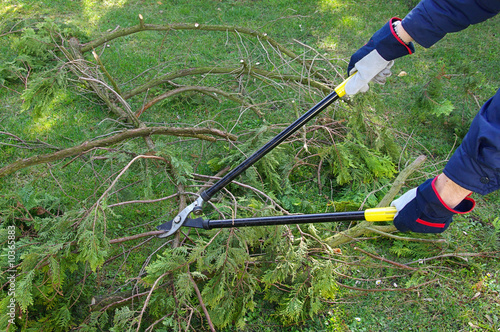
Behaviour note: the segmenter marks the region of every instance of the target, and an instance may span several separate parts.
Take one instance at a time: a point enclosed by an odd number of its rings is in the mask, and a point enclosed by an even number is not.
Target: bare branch
[[[217,129],[205,128],[187,128],[165,127],[149,127],[127,130],[115,135],[99,140],[88,142],[88,141],[76,146],[58,151],[53,153],[31,157],[26,159],[22,159],[1,168],[0,169],[0,177],[6,176],[24,168],[63,159],[68,157],[77,155],[84,152],[97,147],[106,147],[128,139],[153,135],[169,135],[181,137],[195,137],[201,139],[212,141],[216,141],[216,139],[207,135],[214,135],[235,141],[237,138],[235,135],[227,133]]]
[[[137,200],[122,202],[108,205],[108,208],[126,205],[131,204],[146,204],[159,202],[171,199],[172,198],[177,197],[178,195],[176,192],[175,194],[157,199],[149,200]]]
[[[87,52],[114,39],[143,31],[159,31],[182,30],[194,30],[228,32],[247,34],[266,41],[282,53],[297,61],[302,65],[304,65],[299,56],[289,49],[285,47],[272,38],[267,35],[267,33],[262,33],[255,30],[243,27],[224,25],[210,25],[194,23],[175,23],[164,25],[143,24],[142,19],[141,19],[140,24],[132,27],[119,29],[91,42],[81,45],[80,50],[83,53]]]
[[[397,267],[403,269],[414,271],[418,271],[418,269],[416,268],[410,267],[406,265],[396,262],[380,256],[374,254],[357,247],[352,248],[357,251],[361,252],[368,256],[381,261],[384,262],[388,263]]]
[[[247,188],[257,193],[258,194],[263,196],[268,200],[283,213],[288,215],[289,214],[290,214],[287,210],[282,207],[274,200],[269,196],[260,190],[257,189],[249,185],[236,181],[231,182],[242,187]],[[219,180],[222,178],[215,176],[209,176],[198,174],[193,174],[193,176],[198,178],[205,179],[210,179]]]
[[[246,104],[244,100],[222,90],[216,88],[200,86],[183,86],[165,93],[156,97],[150,101],[139,110],[136,114],[137,118],[146,110],[155,104],[161,101],[174,95],[179,93],[191,91],[195,91],[203,93],[209,95],[218,94],[223,96],[230,100],[238,103],[244,106]],[[260,117],[262,117],[262,112],[258,110],[255,106],[246,106],[251,109]]]
[[[122,95],[122,93],[118,85],[111,75],[107,70],[104,65],[97,53],[93,50],[92,53],[99,66],[103,72],[110,81],[115,91],[120,95]]]
[[[272,79],[277,79],[282,81],[295,82],[318,89],[326,93],[330,93],[333,89],[325,84],[309,78],[298,75],[282,74],[248,66],[232,67],[215,67],[202,67],[185,69],[170,73],[152,80],[123,94],[124,99],[128,99],[163,83],[168,83],[172,80],[177,78],[196,75],[209,74],[228,74],[239,75],[246,74],[262,80],[263,78]]]
[[[137,321],[138,326],[137,328],[137,332],[140,330],[140,327],[143,315],[150,300],[152,294],[160,280],[164,278],[167,275],[171,273],[171,271],[168,271],[164,273],[156,279],[152,287],[147,293],[148,294],[141,311]]]
[[[145,237],[152,236],[156,236],[161,234],[165,232],[163,231],[149,231],[151,232],[147,232],[139,234],[138,234],[131,236],[114,239],[110,240],[109,243],[111,244],[115,244],[130,241]]]

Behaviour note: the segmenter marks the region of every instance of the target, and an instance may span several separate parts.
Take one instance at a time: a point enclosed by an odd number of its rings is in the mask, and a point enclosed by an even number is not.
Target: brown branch
[[[366,251],[358,247],[354,247],[353,249],[357,251],[361,252],[366,255],[372,258],[388,263],[397,267],[403,269],[414,271],[418,271],[419,269],[411,267],[385,258]]]
[[[231,32],[238,35],[243,34],[249,35],[257,38],[263,48],[264,46],[263,41],[268,43],[275,52],[281,56],[283,54],[289,57],[293,61],[298,63],[306,68],[311,75],[317,77],[321,80],[325,78],[319,73],[312,70],[313,62],[305,59],[267,35],[267,33],[263,33],[255,30],[243,27],[224,25],[210,25],[194,23],[175,23],[163,25],[144,24],[144,18],[139,14],[139,24],[132,27],[118,29],[102,37],[82,45],[78,45],[78,51],[84,53],[117,38],[137,33],[143,31],[160,31],[183,30],[191,30],[214,31],[222,32],[226,33]],[[333,90],[323,85],[322,91],[329,93]],[[316,84],[313,80],[311,83]]]
[[[67,44],[68,48],[61,46],[59,48],[63,54],[64,54],[68,61],[70,71],[77,77],[86,77],[95,79],[97,78],[101,78],[100,72],[94,67],[90,67],[88,63],[84,58],[82,54],[79,50],[79,41],[75,38],[70,38]],[[124,110],[116,105],[109,96],[107,91],[100,86],[101,85],[94,81],[85,81],[89,86],[108,107],[113,113],[119,117],[128,118],[129,116]]]
[[[263,191],[259,190],[256,188],[246,184],[236,181],[233,180],[232,183],[237,185],[251,190],[258,194],[263,196],[267,199],[277,208],[283,213],[288,215],[289,214],[290,214],[287,210],[282,207],[274,200],[268,195],[263,192]],[[209,179],[220,180],[221,178],[222,177],[214,176],[210,176],[198,174],[191,174],[195,177],[202,179]]]
[[[196,283],[192,277],[191,273],[188,270],[188,275],[196,293],[198,299],[209,325],[211,331],[214,332],[215,332],[215,328],[214,327],[207,309],[203,301],[203,299],[201,295],[201,293]]]
[[[120,95],[122,95],[122,94],[121,90],[116,82],[106,68],[100,58],[97,53],[93,50],[92,53],[99,66],[101,69],[101,70],[109,80],[111,83],[115,91]]]
[[[469,253],[454,253],[444,254],[436,256],[419,259],[418,260],[407,263],[408,264],[423,263],[431,260],[443,258],[459,258],[464,260],[467,261],[467,257],[487,257],[492,258],[499,259],[498,255],[500,251],[493,251],[495,252],[491,252]]]
[[[110,308],[118,305],[126,303],[133,300],[134,298],[141,297],[148,294],[150,292],[148,291],[145,292],[136,294],[126,298],[124,298],[120,296],[112,296],[108,298],[102,300],[94,304],[91,304],[91,311],[105,311]],[[109,304],[106,304],[111,301],[115,300],[118,299],[118,301],[115,301]],[[93,298],[94,301],[96,301],[96,298]]]
[[[271,79],[276,79],[286,81],[296,82],[319,89],[325,93],[330,93],[332,88],[322,83],[306,77],[298,75],[282,74],[261,69],[245,66],[241,66],[239,67],[201,67],[185,69],[150,80],[149,82],[124,93],[124,99],[128,99],[149,89],[161,84],[168,83],[172,80],[177,78],[196,75],[209,74],[231,74],[238,75],[245,74],[250,75],[258,79],[266,78]]]
[[[115,89],[111,88],[101,79],[102,75],[96,68],[90,68],[84,59],[83,55],[79,50],[79,44],[76,38],[71,38],[68,43],[69,51],[65,47],[60,46],[61,51],[65,54],[71,65],[70,69],[79,79],[84,80],[105,103],[112,112],[121,117],[123,116],[129,120],[136,128],[142,128],[147,127],[135,115],[128,104],[123,97],[118,85],[106,69],[95,51],[93,53],[95,58],[104,74],[111,82]],[[142,136],[150,151],[155,151],[155,145],[150,136]],[[122,104],[123,108],[116,102],[117,101]],[[109,91],[113,95],[108,95]]]
[[[205,128],[189,128],[167,127],[149,127],[127,130],[115,135],[103,139],[92,141],[88,141],[76,146],[58,151],[50,154],[40,155],[16,161],[0,169],[0,177],[6,176],[24,168],[63,159],[68,157],[77,155],[91,149],[98,147],[104,147],[116,144],[125,140],[137,137],[146,137],[152,135],[169,135],[183,137],[194,137],[211,141],[216,141],[216,139],[205,134],[222,137],[233,141],[237,139],[235,135],[227,133],[217,129]]]
[[[102,265],[103,266],[108,264],[118,258],[125,255],[125,258],[120,267],[124,265],[128,258],[131,252],[136,249],[139,248],[153,239],[154,238],[153,236],[148,238],[136,245],[114,256],[107,259]]]
[[[154,236],[159,235],[164,233],[166,231],[149,231],[151,232],[147,232],[138,234],[131,236],[114,239],[110,240],[109,243],[112,244],[120,243],[128,241],[130,241],[145,237]]]
[[[182,30],[195,30],[227,32],[232,32],[238,34],[246,34],[267,42],[278,50],[292,59],[304,65],[304,63],[299,56],[289,49],[283,46],[265,33],[262,33],[252,29],[242,27],[225,25],[210,25],[194,23],[175,23],[163,25],[144,24],[142,19],[140,19],[140,24],[133,27],[118,29],[102,37],[82,45],[79,50],[83,53],[87,52],[99,46],[117,38],[143,31],[159,31]]]
[[[127,117],[132,124],[137,128],[141,128],[145,126],[135,115],[129,105],[121,95],[121,94],[113,89],[107,84],[104,81],[90,77],[79,77],[79,79],[85,81],[90,82],[94,82],[95,84],[102,85],[109,91],[113,93],[118,101],[124,106],[124,110],[127,115]],[[152,150],[154,150],[154,144],[152,143],[147,146]],[[116,109],[120,107],[115,103],[110,101]]]
[[[147,204],[160,202],[171,199],[179,195],[176,193],[169,196],[164,197],[156,199],[150,200],[136,200],[121,202],[113,204],[110,204],[107,206],[108,208],[120,206],[131,204]]]
[[[11,31],[1,34],[0,33],[0,37],[2,37],[6,36],[10,34],[13,34],[23,32],[25,31],[25,29],[21,29],[19,30]]]
[[[147,292],[146,293],[148,294],[138,318],[137,321],[138,326],[136,331],[138,332],[140,329],[142,318],[146,309],[146,308],[148,305],[152,294],[161,279],[162,279],[172,271],[167,271],[158,277],[155,281],[151,289]]]
[[[157,320],[150,325],[145,331],[145,332],[152,331],[153,331],[154,326],[161,322],[168,317],[173,315],[173,313],[170,313],[166,315]]]
[[[146,110],[157,103],[176,94],[189,91],[195,91],[203,93],[209,95],[214,94],[218,94],[223,96],[230,100],[240,104],[244,106],[246,101],[222,90],[216,88],[201,86],[183,86],[165,93],[156,97],[150,101],[145,105],[136,113],[136,117],[138,117]],[[247,106],[251,109],[260,117],[262,117],[262,113],[254,106]]]

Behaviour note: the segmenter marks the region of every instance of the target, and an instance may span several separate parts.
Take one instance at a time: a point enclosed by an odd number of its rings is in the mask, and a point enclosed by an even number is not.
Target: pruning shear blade
[[[175,233],[185,222],[190,213],[197,209],[201,209],[204,200],[200,197],[184,209],[175,217],[171,220],[156,227],[158,228],[156,229],[165,231],[165,233],[159,235],[158,238],[164,238],[169,236]]]

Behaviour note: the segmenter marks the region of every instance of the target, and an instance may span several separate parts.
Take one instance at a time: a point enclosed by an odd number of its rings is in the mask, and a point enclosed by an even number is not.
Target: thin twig
[[[367,289],[361,288],[345,285],[339,282],[335,283],[341,287],[349,289],[358,291],[371,292],[380,292],[397,291],[406,292],[404,291],[409,291],[426,286],[435,282],[439,280],[440,279],[435,279],[428,281],[416,286],[411,287],[407,288],[391,288],[371,289]]]
[[[101,69],[106,76],[110,81],[115,91],[116,91],[121,97],[122,93],[118,85],[111,75],[105,67],[103,63],[97,53],[93,50],[92,53],[98,64]]]
[[[151,289],[147,292],[146,293],[148,294],[141,311],[137,320],[137,328],[136,332],[139,332],[143,315],[149,302],[153,292],[161,279],[162,279],[167,275],[171,273],[171,271],[167,271],[158,277],[155,281]]]
[[[287,210],[282,207],[269,196],[260,190],[257,189],[253,187],[242,183],[237,181],[232,181],[232,183],[240,186],[246,188],[250,189],[255,192],[263,196],[267,199],[284,214],[290,214]],[[218,180],[221,178],[219,177],[202,175],[200,174],[193,174],[194,177],[209,179],[213,179]]]
[[[218,95],[222,95],[228,99],[238,103],[242,105],[246,105],[244,99],[236,97],[234,94],[231,94],[220,89],[210,87],[200,86],[185,86],[172,90],[168,91],[165,93],[156,97],[143,106],[135,115],[139,117],[143,112],[157,103],[165,99],[173,96],[180,93],[192,91],[203,93],[212,97]],[[254,106],[251,105],[247,107],[251,109],[260,117],[263,116],[262,112]]]
[[[149,231],[151,232],[147,232],[139,234],[138,234],[131,236],[114,239],[110,240],[109,243],[112,244],[120,243],[135,240],[141,238],[150,236],[154,236],[159,235],[164,233],[164,231]]]
[[[407,266],[407,265],[396,262],[380,256],[374,254],[366,251],[358,247],[354,247],[353,249],[357,251],[361,252],[368,256],[381,261],[384,262],[388,263],[397,267],[403,269],[414,271],[418,271],[419,269]]]
[[[178,193],[175,193],[175,194],[157,199],[149,200],[135,200],[117,203],[108,205],[109,208],[114,207],[126,205],[131,204],[148,204],[153,203],[160,202],[171,199],[178,196]]]
[[[494,251],[494,252],[472,253],[454,253],[446,254],[430,257],[424,258],[414,261],[407,263],[408,264],[423,263],[432,260],[442,258],[448,258],[450,257],[464,259],[462,260],[469,261],[464,257],[489,257],[499,259],[498,255],[500,251]]]

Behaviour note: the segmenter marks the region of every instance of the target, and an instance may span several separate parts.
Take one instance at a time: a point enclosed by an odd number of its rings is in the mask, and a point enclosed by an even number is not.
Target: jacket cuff
[[[378,52],[386,61],[390,61],[406,55],[412,54],[416,51],[411,41],[408,45],[401,40],[394,30],[393,23],[397,21],[402,21],[398,17],[393,17],[378,31],[375,34],[371,39],[375,41],[376,45],[375,47]]]

